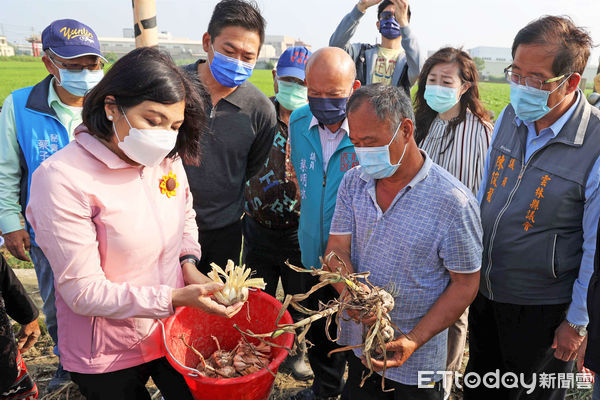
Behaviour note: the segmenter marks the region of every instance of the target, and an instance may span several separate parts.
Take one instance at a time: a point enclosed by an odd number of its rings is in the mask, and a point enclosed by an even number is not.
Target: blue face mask
[[[50,61],[55,65],[59,72],[60,81],[59,85],[75,96],[80,97],[84,97],[86,93],[98,84],[102,79],[104,75],[102,69],[98,70],[92,70],[84,69],[80,71],[74,71],[60,68],[53,62],[51,57],[49,57]]]
[[[390,40],[396,39],[401,36],[400,26],[391,12],[389,16],[382,12],[382,18],[379,22],[379,30],[382,35],[386,38]],[[388,18],[385,17],[388,16]]]
[[[399,130],[401,124],[400,122],[392,138],[388,144],[384,146],[374,147],[355,147],[355,152],[358,158],[360,167],[362,172],[374,179],[383,179],[392,176],[400,166],[406,151],[408,143],[406,143],[402,154],[397,164],[391,164],[389,148],[390,145],[394,140]]]
[[[548,107],[547,103],[550,95],[561,87],[569,79],[570,75],[552,91],[547,91],[518,84],[511,82],[510,102],[513,107],[518,118],[527,122],[533,122],[539,120],[560,104],[561,104],[565,97],[552,108]]]
[[[211,72],[216,81],[222,85],[231,88],[239,86],[251,76],[255,65],[233,58],[227,56],[216,51],[213,46],[213,60],[209,64]]]
[[[443,113],[449,110],[457,104],[459,100],[458,97],[458,92],[459,88],[454,88],[437,85],[427,85],[424,94],[424,98],[430,108],[439,113]]]
[[[346,116],[346,105],[349,97],[339,98],[328,98],[310,97],[309,95],[308,99],[311,112],[316,119],[321,123],[325,125],[330,125],[335,124],[343,120]]]

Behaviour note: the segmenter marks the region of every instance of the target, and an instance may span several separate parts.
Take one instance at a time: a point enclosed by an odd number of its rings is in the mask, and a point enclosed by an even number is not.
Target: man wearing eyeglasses
[[[511,86],[510,103],[503,111],[496,124],[479,194],[484,247],[479,294],[470,308],[469,323],[470,358],[466,371],[489,377],[487,385],[465,386],[465,399],[564,399],[568,387],[574,387],[565,373],[572,373],[574,360],[585,336],[588,319],[586,300],[588,285],[593,268],[597,223],[600,216],[600,113],[589,105],[578,86],[589,56],[592,41],[587,32],[575,26],[569,18],[548,16],[532,22],[517,33],[512,46],[513,63],[506,69],[506,77]],[[514,373],[513,378],[503,379],[506,373]]]
[[[402,87],[410,97],[410,89],[417,79],[423,64],[418,44],[411,31],[409,25],[411,14],[408,0],[359,0],[351,12],[344,17],[330,39],[329,46],[341,48],[348,52],[355,62],[357,73],[356,79],[360,81],[362,85],[381,83]],[[376,45],[361,43],[349,43],[367,9],[378,4],[377,21],[376,25],[381,35],[381,45]]]
[[[8,251],[15,257],[24,261],[31,261],[25,252],[28,251],[36,271],[47,329],[56,347],[58,342],[53,274],[48,261],[39,247],[35,244],[34,234],[29,224],[25,220],[25,228],[21,225],[20,214],[24,216],[28,198],[30,177],[41,163],[63,147],[73,138],[73,130],[82,122],[81,113],[85,93],[102,80],[104,61],[97,36],[90,27],[72,19],[53,21],[42,33],[42,44],[44,52],[42,60],[49,74],[45,79],[34,86],[15,90],[5,99],[0,116],[0,200],[0,230],[4,236]],[[58,368],[48,387],[49,392],[55,391],[70,380],[69,374],[63,370],[60,362]]]

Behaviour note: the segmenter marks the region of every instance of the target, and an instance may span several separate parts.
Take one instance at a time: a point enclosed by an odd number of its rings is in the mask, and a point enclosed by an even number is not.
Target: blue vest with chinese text
[[[12,92],[17,138],[21,153],[21,177],[20,202],[22,209],[22,214],[24,217],[29,195],[29,188],[32,174],[43,161],[69,143],[69,136],[67,130],[57,117],[55,112],[48,104],[48,94],[51,77],[49,75],[46,79],[34,86],[16,90]],[[34,238],[33,231],[27,223],[26,225],[32,239]]]
[[[490,153],[488,176],[481,204],[481,216],[484,233],[483,241],[484,249],[480,285],[480,292],[489,299],[500,302],[525,305],[570,303],[574,281],[577,277],[583,252],[583,229],[582,225],[587,178],[600,154],[600,115],[583,99],[579,103],[574,113],[557,135],[525,161],[525,147],[528,133],[525,124],[516,125],[514,109],[510,105],[506,108]]]
[[[332,218],[335,207],[338,189],[342,178],[347,171],[358,164],[358,160],[351,142],[346,134],[342,140],[328,162],[327,171],[323,171],[323,163],[321,143],[318,126],[309,127],[313,116],[308,105],[293,111],[290,121],[291,159],[295,170],[301,197],[301,209],[298,236],[301,252],[303,265],[307,268],[314,267],[321,268],[319,257],[323,256],[326,248]]]

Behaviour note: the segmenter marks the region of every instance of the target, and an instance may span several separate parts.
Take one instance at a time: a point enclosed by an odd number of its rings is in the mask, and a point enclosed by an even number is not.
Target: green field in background
[[[47,73],[41,60],[37,62],[11,61],[0,61],[0,104],[2,104],[7,95],[12,91],[16,89],[34,84],[43,79]],[[482,82],[480,85],[480,94],[486,107],[492,110],[497,118],[502,109],[508,104],[509,100],[510,89],[508,84]],[[273,89],[272,74],[270,70],[255,70],[250,80],[255,85],[268,96],[273,96]]]
[[[4,103],[5,98],[14,90],[20,88],[32,85],[42,80],[47,74],[45,67],[40,59],[39,62],[9,61],[0,61],[0,105]],[[273,96],[273,87],[272,74],[270,70],[255,70],[250,80],[268,96]]]

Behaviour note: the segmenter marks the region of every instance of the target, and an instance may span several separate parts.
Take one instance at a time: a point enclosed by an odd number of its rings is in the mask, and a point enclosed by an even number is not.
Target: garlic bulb
[[[208,277],[214,281],[220,283],[224,283],[225,287],[220,291],[213,294],[216,300],[223,305],[231,305],[240,302],[245,302],[248,298],[249,293],[248,288],[250,287],[263,289],[267,286],[262,278],[249,278],[252,272],[251,268],[246,268],[245,265],[240,266],[236,266],[232,260],[228,260],[227,264],[224,270],[215,263],[211,263],[212,271],[208,273]]]

